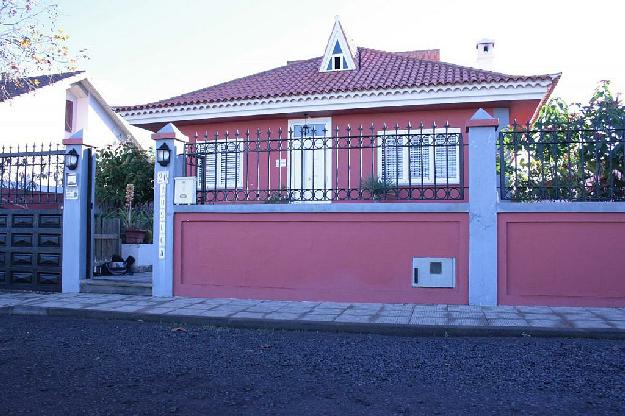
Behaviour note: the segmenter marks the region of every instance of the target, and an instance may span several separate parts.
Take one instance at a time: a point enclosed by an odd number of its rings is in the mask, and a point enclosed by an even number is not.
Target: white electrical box
[[[197,177],[176,177],[174,184],[174,204],[196,204],[196,185]]]
[[[456,277],[455,258],[438,258],[414,257],[412,261],[412,270],[411,279],[413,287],[444,288],[454,288]]]

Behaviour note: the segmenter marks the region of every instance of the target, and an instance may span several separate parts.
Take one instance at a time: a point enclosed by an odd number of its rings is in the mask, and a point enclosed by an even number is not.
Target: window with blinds
[[[459,129],[449,129],[442,132],[424,131],[417,134],[401,134],[406,132],[399,132],[391,135],[380,133],[378,157],[379,176],[387,181],[401,185],[407,185],[459,183]]]
[[[205,189],[229,189],[242,187],[243,179],[243,165],[242,160],[243,150],[241,142],[231,141],[225,141],[214,143],[198,143],[198,153],[203,155],[198,162],[197,172],[198,180],[198,188],[205,186]]]

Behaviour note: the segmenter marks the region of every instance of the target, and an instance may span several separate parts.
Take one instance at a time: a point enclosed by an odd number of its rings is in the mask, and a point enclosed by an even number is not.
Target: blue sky
[[[70,47],[87,48],[90,59],[82,65],[109,103],[116,105],[142,103],[172,96],[282,65],[288,60],[308,58],[322,55],[336,15],[340,15],[343,26],[356,45],[391,51],[433,48],[441,48],[441,60],[472,66],[475,60],[475,42],[484,37],[496,39],[495,69],[503,72],[524,74],[565,73],[555,93],[570,101],[587,101],[598,80],[611,79],[616,91],[625,91],[625,58],[622,53],[623,21],[620,2],[606,0],[557,2],[530,0],[521,2],[489,1],[317,0],[311,1],[279,0],[143,0],[109,0],[105,1],[59,0],[60,14],[59,23],[71,36]]]

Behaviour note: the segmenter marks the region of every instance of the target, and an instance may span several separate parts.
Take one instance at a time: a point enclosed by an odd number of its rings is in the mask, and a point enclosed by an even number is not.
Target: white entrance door
[[[331,173],[332,159],[331,119],[289,120],[289,128],[292,133],[289,145],[288,182],[292,192],[292,201],[297,202],[327,202],[331,201],[332,177]]]

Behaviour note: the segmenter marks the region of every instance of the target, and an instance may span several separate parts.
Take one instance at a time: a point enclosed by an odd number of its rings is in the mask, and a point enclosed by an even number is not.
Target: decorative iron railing
[[[8,147],[2,146],[0,156],[0,207],[7,208],[56,208],[62,205],[63,199],[64,164],[64,149],[58,145],[46,144],[39,145]]]
[[[545,200],[580,201],[625,201],[625,171],[624,167],[625,151],[625,129],[592,129],[574,128],[564,125],[548,129],[529,129],[514,125],[509,129],[502,131],[499,136],[498,161],[500,180],[500,197],[504,200],[524,201]]]
[[[464,200],[464,143],[460,129],[448,126],[426,128],[422,125],[414,129],[410,124],[404,128],[381,126],[335,128],[334,130],[304,124],[290,127],[288,131],[278,130],[235,131],[195,137],[195,142],[185,145],[186,176],[197,176],[197,202],[201,204],[224,202],[252,202],[275,203],[385,200]]]

